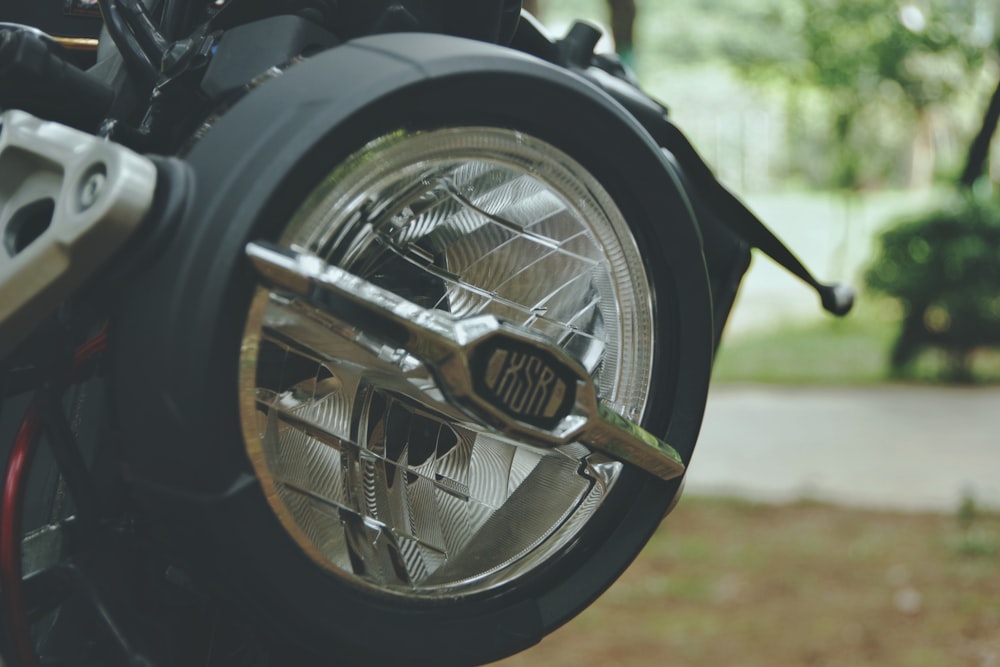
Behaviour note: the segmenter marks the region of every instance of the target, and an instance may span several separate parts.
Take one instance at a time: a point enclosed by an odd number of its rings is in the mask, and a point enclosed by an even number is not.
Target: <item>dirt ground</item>
[[[779,667],[787,666],[872,667],[1000,667],[1000,516],[982,511],[970,502],[949,515],[874,512],[810,503],[773,506],[723,499],[685,498],[632,566],[596,604],[535,647],[495,665],[499,667],[600,665],[604,666]]]

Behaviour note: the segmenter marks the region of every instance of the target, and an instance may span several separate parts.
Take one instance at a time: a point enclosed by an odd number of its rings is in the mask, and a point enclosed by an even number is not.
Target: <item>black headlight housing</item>
[[[679,171],[631,114],[585,79],[524,54],[478,42],[425,34],[397,34],[359,39],[317,55],[250,93],[216,122],[186,157],[196,177],[188,213],[166,251],[135,281],[114,318],[115,354],[114,390],[128,479],[151,517],[164,527],[177,562],[228,599],[232,610],[320,655],[336,649],[336,661],[407,663],[465,664],[496,659],[530,646],[592,601],[629,563],[654,530],[679,491],[680,481],[661,482],[638,470],[626,469],[602,506],[567,547],[511,585],[456,599],[405,600],[361,589],[319,568],[287,533],[269,507],[242,445],[236,387],[241,339],[256,279],[242,254],[248,241],[276,239],[302,201],[331,169],[373,139],[401,128],[414,132],[472,125],[511,129],[541,139],[572,157],[601,183],[621,211],[642,251],[655,294],[655,324],[659,332],[645,428],[664,437],[689,461],[703,413],[714,344],[712,301],[701,236]]]

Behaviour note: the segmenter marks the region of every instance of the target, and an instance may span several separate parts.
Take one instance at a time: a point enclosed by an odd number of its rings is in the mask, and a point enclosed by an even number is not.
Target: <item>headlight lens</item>
[[[427,370],[405,352],[349,342],[334,323],[309,307],[260,287],[253,300],[241,352],[240,409],[247,449],[271,507],[297,543],[319,564],[359,585],[414,598],[471,594],[500,586],[546,562],[579,534],[621,474],[621,465],[576,443],[551,450],[538,450],[493,434],[442,404]],[[504,128],[464,127],[417,133],[398,132],[373,141],[332,172],[301,206],[278,242],[314,253],[426,307],[440,308],[460,317],[487,312],[543,332],[571,352],[594,375],[600,398],[625,417],[641,421],[652,373],[653,319],[651,292],[634,237],[608,193],[577,161],[541,140]],[[337,435],[339,447],[310,437],[302,421]]]

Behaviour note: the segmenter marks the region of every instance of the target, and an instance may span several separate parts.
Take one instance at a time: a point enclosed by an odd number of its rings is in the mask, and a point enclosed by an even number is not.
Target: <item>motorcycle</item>
[[[601,32],[582,22],[556,40],[512,0],[290,0],[279,4],[251,0],[71,0],[64,5],[24,1],[4,9],[0,46],[0,428],[6,461],[0,524],[1,652],[12,665],[480,664],[522,651],[587,607],[625,569],[679,498],[703,414],[713,355],[754,246],[816,288],[827,311],[845,315],[854,300],[849,288],[821,284],[713,175],[678,128],[615,57],[593,53]]]

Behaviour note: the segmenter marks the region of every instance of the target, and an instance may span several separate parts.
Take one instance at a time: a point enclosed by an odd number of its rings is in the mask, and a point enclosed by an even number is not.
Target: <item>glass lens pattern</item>
[[[504,585],[548,560],[571,542],[596,511],[621,472],[621,465],[576,443],[544,451],[516,442],[473,423],[442,401],[426,368],[406,352],[381,346],[375,331],[358,345],[356,331],[313,307],[260,287],[254,298],[241,351],[240,406],[247,449],[273,510],[299,545],[321,565],[357,584],[390,594],[423,597],[467,595]],[[537,139],[507,129],[472,127],[417,133],[399,132],[374,141],[333,171],[300,207],[279,242],[315,254],[426,307],[442,309],[458,317],[487,313],[541,331],[572,353],[595,376],[600,398],[629,419],[641,420],[651,375],[653,340],[651,293],[635,240],[617,207],[599,183],[568,155]]]

